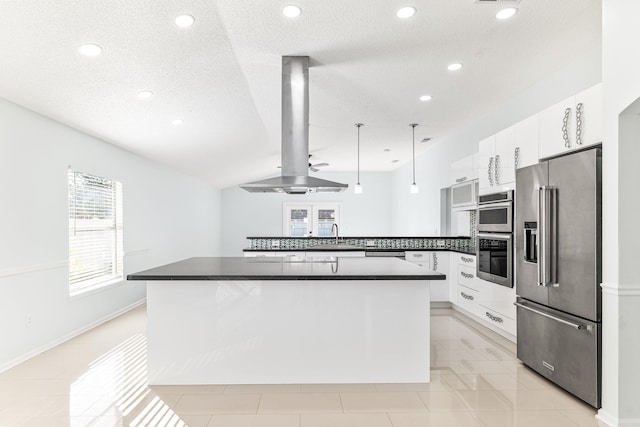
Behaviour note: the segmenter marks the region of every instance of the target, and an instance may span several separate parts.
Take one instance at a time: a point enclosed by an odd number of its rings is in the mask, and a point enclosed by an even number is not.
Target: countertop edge
[[[160,276],[138,275],[127,275],[127,280],[132,281],[244,281],[311,281],[315,280],[322,281],[339,281],[372,280],[378,281],[387,280],[402,281],[423,280],[427,281],[438,280],[446,280],[446,275],[442,274],[416,275],[411,276],[403,275],[362,275],[340,276],[331,275],[291,276],[278,275],[268,276],[228,276],[222,275],[218,276],[202,275],[191,276],[177,275]]]
[[[273,249],[255,249],[247,248],[242,250],[245,252],[362,252],[360,251],[369,252],[392,252],[403,251],[407,252],[412,251],[421,251],[456,252],[475,256],[476,254],[475,250],[469,251],[463,249],[451,248],[394,248],[396,249],[388,248],[374,248],[326,249],[299,248],[293,249],[271,248]]]

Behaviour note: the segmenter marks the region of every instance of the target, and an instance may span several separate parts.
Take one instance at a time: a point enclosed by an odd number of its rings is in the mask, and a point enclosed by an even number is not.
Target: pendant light
[[[357,182],[354,188],[354,193],[357,194],[362,194],[363,190],[360,181],[360,127],[364,126],[363,125],[362,123],[356,123],[355,125],[357,128],[357,145],[358,149],[357,154]]]
[[[419,193],[415,178],[415,127],[419,125],[417,123],[413,123],[409,125],[412,127],[412,137],[413,157],[412,155],[413,163],[413,181],[410,187],[410,193],[415,194]]]

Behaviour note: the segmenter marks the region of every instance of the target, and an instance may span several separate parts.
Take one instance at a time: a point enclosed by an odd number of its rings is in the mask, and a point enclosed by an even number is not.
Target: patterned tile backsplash
[[[475,251],[477,232],[477,211],[473,210],[470,214],[470,237],[350,237],[340,238],[341,243],[362,247],[364,249],[454,249],[470,251]],[[313,246],[332,243],[335,239],[334,237],[289,238],[283,237],[248,237],[250,244],[249,249],[258,250],[302,250]]]
[[[364,249],[449,249],[472,250],[475,246],[471,238],[431,237],[422,238],[420,237],[390,237],[384,238],[376,237],[372,238],[360,237],[347,237],[339,239],[341,243],[362,247]],[[274,238],[265,237],[261,238],[253,237],[248,238],[250,244],[249,249],[260,250],[302,250],[313,246],[332,243],[335,239],[333,237],[321,238],[289,238],[284,237]]]

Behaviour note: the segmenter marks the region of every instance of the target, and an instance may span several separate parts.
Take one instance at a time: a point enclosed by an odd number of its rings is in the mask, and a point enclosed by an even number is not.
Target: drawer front
[[[469,312],[473,314],[479,315],[479,292],[473,289],[466,287],[462,285],[457,285],[457,305]]]
[[[595,407],[600,407],[600,393],[601,371],[599,350],[601,339],[601,325],[568,315],[534,303],[519,301],[528,308],[517,307],[517,355],[520,360],[539,373],[576,396]],[[565,322],[581,325],[579,329]]]
[[[476,283],[476,273],[475,269],[467,266],[459,265],[458,268],[458,276],[457,283],[473,289],[478,291],[478,286]]]
[[[426,251],[405,251],[405,260],[411,262],[419,263],[425,266],[429,266],[432,252]]]
[[[516,319],[516,307],[514,303],[516,300],[515,288],[509,288],[490,282],[478,278],[476,282],[478,289],[481,294],[481,299],[480,303],[489,309],[505,315],[512,319]]]
[[[501,313],[491,309],[483,305],[480,305],[481,311],[481,315],[484,320],[490,324],[507,332],[513,335],[517,334],[516,333],[516,325],[514,319]]]
[[[469,266],[475,270],[476,268],[476,256],[474,255],[458,254],[457,261],[459,265]]]
[[[269,252],[265,251],[266,252],[259,251],[261,252],[255,251],[248,252],[250,251],[246,252],[244,252],[244,257],[270,257],[275,256],[273,252]]]

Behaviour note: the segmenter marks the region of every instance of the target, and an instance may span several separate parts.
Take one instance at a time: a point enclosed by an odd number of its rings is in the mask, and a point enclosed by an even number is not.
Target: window
[[[284,203],[283,235],[289,237],[328,237],[333,236],[332,231],[332,227],[334,223],[340,225],[340,211],[341,203],[330,202],[326,203]]]
[[[123,277],[123,246],[122,183],[80,172],[69,170],[68,174],[69,200],[69,276],[70,294],[74,295],[107,285]]]

